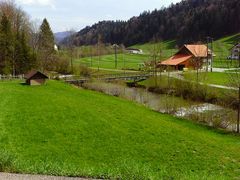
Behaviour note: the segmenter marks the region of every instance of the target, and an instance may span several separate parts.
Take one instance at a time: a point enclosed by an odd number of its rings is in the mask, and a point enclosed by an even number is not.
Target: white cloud
[[[48,6],[55,9],[54,0],[17,0],[18,3],[26,5],[37,6]]]

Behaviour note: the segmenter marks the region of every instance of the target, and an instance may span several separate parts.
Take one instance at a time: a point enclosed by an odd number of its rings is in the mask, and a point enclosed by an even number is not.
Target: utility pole
[[[207,39],[207,61],[206,68],[206,72],[208,72],[209,60],[209,37],[205,38]]]
[[[124,51],[125,49],[124,45],[121,45],[122,49],[122,57],[124,65],[124,76],[126,73],[126,63],[124,55]]]
[[[210,38],[211,42],[211,72],[213,72],[213,62],[214,58],[213,53],[213,38]]]
[[[239,93],[238,106],[238,113],[237,128],[237,133],[239,133],[240,131],[240,124],[239,126],[240,122],[240,83],[238,83],[239,88],[238,95]],[[239,66],[240,68],[240,48],[239,46],[238,53]]]
[[[90,54],[91,58],[90,56],[91,60],[91,68],[93,65],[93,50],[91,46],[90,49]]]
[[[115,69],[117,69],[118,63],[117,55],[117,51],[118,45],[116,44],[113,45],[115,56]]]
[[[206,70],[208,73],[209,65],[209,50],[211,50],[210,53],[211,51],[211,56],[210,69],[212,73],[213,69],[213,56],[214,58],[213,53],[213,38],[208,36],[207,39],[207,66]],[[211,46],[210,47],[209,49],[209,42]]]
[[[240,131],[240,86],[239,89],[239,93],[238,91],[239,96],[238,103],[238,112],[237,125],[237,133],[239,133]]]
[[[100,69],[100,48],[98,43],[98,73]]]
[[[237,46],[238,46],[238,56],[239,66],[240,68],[240,39],[239,42]]]
[[[73,75],[73,51],[72,53],[73,50],[71,48],[71,60],[70,58],[71,64],[71,72]]]
[[[101,45],[101,35],[98,35],[98,41],[97,46],[98,60],[98,73],[100,70],[100,60],[101,56],[100,58],[101,55],[101,51],[100,53],[101,49],[100,51]]]

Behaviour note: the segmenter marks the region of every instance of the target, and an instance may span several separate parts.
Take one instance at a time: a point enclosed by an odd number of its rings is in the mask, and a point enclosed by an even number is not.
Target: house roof
[[[35,70],[30,71],[29,73],[25,74],[25,78],[28,79],[30,79],[37,75],[43,76],[41,77],[44,79],[48,79],[48,77],[44,74],[39,71]]]
[[[230,50],[232,50],[236,48],[239,48],[240,47],[240,43],[236,43],[233,47],[232,46]]]
[[[133,48],[126,48],[126,50],[133,51],[141,51],[141,49]]]
[[[207,46],[205,45],[184,45],[184,47],[186,47],[191,53],[193,55],[196,57],[207,57]],[[211,54],[211,51],[210,52]]]
[[[180,64],[192,58],[193,56],[191,55],[177,54],[173,56],[167,60],[164,61],[159,64],[163,65],[166,65],[175,66]]]

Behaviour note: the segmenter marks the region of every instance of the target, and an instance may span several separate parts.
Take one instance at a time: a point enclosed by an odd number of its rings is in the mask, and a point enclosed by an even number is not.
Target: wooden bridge
[[[82,84],[93,80],[100,81],[110,82],[119,80],[128,81],[138,82],[144,80],[148,79],[150,77],[154,75],[151,73],[139,73],[137,74],[115,74],[97,75],[92,75],[92,76],[88,78],[84,78],[79,76],[73,76],[66,78],[64,78],[64,81],[71,84],[80,85]]]

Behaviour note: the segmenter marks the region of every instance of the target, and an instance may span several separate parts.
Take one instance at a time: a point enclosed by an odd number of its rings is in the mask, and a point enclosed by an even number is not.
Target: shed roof
[[[126,50],[132,51],[130,50],[135,51],[141,51],[141,49],[133,48],[126,48]]]
[[[175,55],[170,58],[169,59],[162,62],[161,61],[161,65],[166,65],[175,66],[180,64],[192,58],[194,56],[190,55],[178,54],[176,55]]]
[[[233,47],[232,46],[230,50],[232,50],[236,48],[240,48],[240,43],[236,43]]]
[[[30,73],[25,74],[25,78],[27,79],[31,79],[32,78],[36,75],[40,75],[43,79],[48,79],[48,76],[47,76],[41,72],[36,70],[33,70],[29,72]]]

